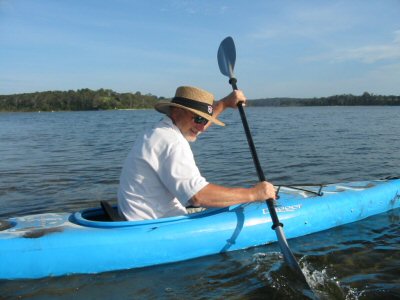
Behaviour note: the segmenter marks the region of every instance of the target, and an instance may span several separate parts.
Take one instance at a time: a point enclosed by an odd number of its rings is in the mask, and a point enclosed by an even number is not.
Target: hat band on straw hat
[[[213,114],[213,109],[212,105],[208,105],[207,103],[204,103],[189,99],[181,97],[174,97],[171,102],[172,103],[178,104],[186,107],[189,108],[197,110],[207,114],[210,116],[214,115]]]

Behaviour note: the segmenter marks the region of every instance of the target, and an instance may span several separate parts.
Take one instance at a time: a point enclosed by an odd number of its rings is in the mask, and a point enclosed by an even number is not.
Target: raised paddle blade
[[[222,74],[229,77],[229,78],[233,78],[234,77],[233,73],[236,59],[236,51],[234,42],[232,38],[233,37],[226,37],[221,43],[218,50],[218,60],[219,68]]]

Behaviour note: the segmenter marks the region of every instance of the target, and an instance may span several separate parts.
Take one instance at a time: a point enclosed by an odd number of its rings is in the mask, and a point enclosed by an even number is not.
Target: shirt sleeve
[[[170,192],[173,195],[180,201],[182,205],[186,206],[189,200],[199,191],[209,183],[205,179],[201,174],[195,162],[193,154],[188,142],[184,143],[176,143],[168,150],[163,161],[160,165],[161,171],[161,180]]]

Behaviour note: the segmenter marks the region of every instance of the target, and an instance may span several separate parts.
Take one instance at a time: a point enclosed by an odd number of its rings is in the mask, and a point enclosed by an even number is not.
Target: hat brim
[[[225,123],[224,123],[217,119],[205,113],[195,109],[189,108],[185,106],[167,101],[158,101],[154,106],[155,109],[159,112],[164,114],[168,114],[170,106],[184,109],[192,112],[208,120],[217,125],[221,126],[225,126]]]

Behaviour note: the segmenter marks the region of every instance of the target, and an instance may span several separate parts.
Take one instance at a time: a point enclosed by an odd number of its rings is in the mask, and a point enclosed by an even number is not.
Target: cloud
[[[392,64],[380,66],[374,69],[364,73],[359,76],[359,78],[355,78],[349,82],[348,81],[349,88],[360,87],[359,90],[361,92],[366,90],[375,93],[375,94],[398,95],[398,86],[400,86],[400,62]]]
[[[313,40],[320,39],[335,33],[347,31],[352,26],[357,23],[357,19],[349,11],[348,5],[344,5],[336,2],[330,3],[325,2],[309,4],[291,2],[281,6],[273,7],[269,7],[269,10],[276,10],[276,14],[271,14],[265,19],[260,21],[257,28],[254,33],[250,35],[254,39],[258,40],[275,39],[273,38],[283,39],[304,38]]]
[[[394,33],[394,39],[390,43],[378,45],[368,45],[360,47],[338,51],[334,54],[334,60],[338,61],[355,60],[360,61],[366,63],[372,63],[383,60],[400,59],[400,30],[396,30]]]
[[[400,29],[393,32],[394,38],[389,42],[381,44],[373,44],[356,47],[351,47],[345,48],[335,49],[330,52],[324,53],[303,58],[302,61],[306,62],[319,61],[328,61],[333,63],[349,61],[356,61],[368,64],[386,60],[396,60],[400,59]]]

